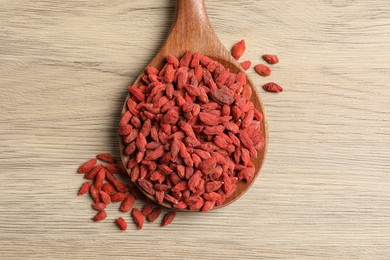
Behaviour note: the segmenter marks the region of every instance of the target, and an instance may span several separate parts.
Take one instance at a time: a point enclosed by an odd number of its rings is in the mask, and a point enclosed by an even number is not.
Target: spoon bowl
[[[205,6],[205,0],[177,0],[174,20],[168,38],[160,50],[148,65],[160,69],[164,66],[166,55],[172,55],[180,58],[187,50],[205,55],[217,61],[234,73],[243,72],[240,65],[218,39],[208,19]],[[258,175],[263,164],[268,144],[267,125],[264,116],[260,128],[261,133],[264,138],[264,148],[259,151],[257,156],[253,161],[255,168],[255,176],[252,181],[248,182],[238,181],[235,192],[225,200],[223,204],[213,207],[216,209],[227,205],[233,202],[243,195],[248,190],[255,180]],[[247,84],[252,90],[252,95],[250,101],[253,102],[255,108],[264,115],[264,109],[252,81],[247,76]],[[125,168],[130,158],[124,154],[125,147],[123,141],[120,139],[120,148],[122,161]],[[133,85],[141,85],[141,79],[145,74],[143,71],[138,77]],[[154,201],[154,197],[140,189],[147,197]],[[170,204],[165,202],[159,204],[168,208],[172,208]],[[129,96],[127,96],[126,101],[123,107],[122,114],[127,110],[126,104]],[[188,208],[183,211],[191,211]]]

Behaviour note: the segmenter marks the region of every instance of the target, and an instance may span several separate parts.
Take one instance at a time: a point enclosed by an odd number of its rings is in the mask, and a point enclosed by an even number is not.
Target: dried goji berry
[[[174,67],[178,67],[180,63],[178,59],[174,56],[172,55],[168,55],[166,58],[166,59],[168,63],[173,65]]]
[[[249,60],[247,60],[239,64],[241,65],[241,66],[244,70],[248,70],[251,66],[252,62]]]
[[[254,68],[257,73],[262,76],[269,76],[271,74],[271,70],[268,66],[261,64],[257,64]]]
[[[120,209],[123,212],[127,212],[133,207],[135,200],[134,196],[130,194],[129,194],[126,199],[123,200],[121,204]]]
[[[92,205],[92,208],[98,211],[102,211],[106,208],[106,204],[105,204],[101,202],[97,203],[93,203]]]
[[[100,160],[108,163],[112,163],[116,162],[116,161],[115,157],[110,154],[105,153],[101,153],[101,154],[96,155],[96,158]]]
[[[187,208],[188,204],[183,201],[178,202],[177,204],[173,204],[173,207],[177,209],[183,209]]]
[[[192,53],[191,51],[187,51],[180,60],[180,67],[189,67],[192,57]]]
[[[118,227],[122,230],[126,231],[127,229],[127,224],[125,220],[121,217],[120,216],[117,220],[116,218],[116,223]]]
[[[99,203],[100,201],[99,191],[96,187],[95,185],[91,185],[90,188],[90,192],[91,196],[95,202],[95,203]]]
[[[100,191],[100,198],[103,203],[107,205],[107,204],[111,203],[111,198],[109,194],[103,191]]]
[[[207,212],[214,207],[216,202],[214,201],[206,201],[203,206],[202,208],[202,212]]]
[[[104,183],[101,188],[101,190],[105,192],[106,193],[111,196],[111,195],[115,193],[115,189],[113,185],[112,184],[107,182],[108,183]]]
[[[111,201],[114,202],[119,202],[125,200],[127,197],[128,196],[124,193],[118,192],[112,195],[111,196]]]
[[[152,213],[153,209],[153,208],[152,204],[148,203],[142,208],[142,210],[141,211],[144,216],[147,216]]]
[[[95,179],[96,175],[104,166],[102,165],[99,165],[95,166],[89,171],[85,174],[85,178],[88,179]]]
[[[143,227],[144,220],[144,216],[141,211],[137,208],[133,208],[132,212],[131,214],[133,219],[135,223],[138,227],[140,229],[144,228]]]
[[[107,214],[104,210],[99,212],[91,219],[96,222],[99,221],[104,220],[107,216]]]
[[[263,89],[269,92],[273,92],[276,93],[284,91],[283,90],[283,88],[279,85],[273,82],[268,82],[270,83],[267,83],[263,85]]]
[[[154,191],[153,185],[152,183],[144,179],[139,179],[138,181],[138,185],[144,190],[148,193],[152,195],[156,194],[155,193],[155,189]]]
[[[161,208],[157,207],[158,208],[153,209],[152,213],[149,214],[146,218],[149,222],[153,222],[158,218],[162,211]]]
[[[161,226],[166,226],[172,223],[172,222],[176,216],[176,212],[172,211],[168,213],[164,216],[164,217],[161,223]]]
[[[237,60],[242,56],[245,51],[246,47],[245,40],[241,40],[233,46],[231,52],[233,57]]]
[[[105,179],[105,177],[106,173],[104,168],[102,168],[96,175],[95,180],[95,184],[96,188],[100,190],[103,184],[103,182]]]
[[[90,159],[90,160],[81,165],[78,170],[79,173],[83,173],[85,174],[89,172],[96,164],[97,160],[95,159]]]
[[[79,190],[78,195],[83,195],[88,192],[91,186],[91,182],[87,181],[83,183]]]
[[[145,70],[148,75],[157,75],[159,72],[157,69],[151,66],[148,66]]]
[[[277,55],[269,54],[265,54],[261,57],[268,63],[271,64],[276,64],[280,61],[279,60]]]

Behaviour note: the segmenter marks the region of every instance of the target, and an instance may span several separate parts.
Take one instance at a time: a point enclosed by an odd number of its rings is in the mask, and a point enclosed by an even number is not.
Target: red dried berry
[[[141,211],[144,216],[147,216],[152,213],[153,209],[152,205],[148,203],[149,204],[145,204],[145,205],[142,210],[143,211]]]
[[[265,54],[261,57],[268,63],[271,64],[276,64],[280,61],[279,60],[277,55],[269,54]]]
[[[100,191],[100,198],[103,203],[107,205],[107,204],[111,203],[111,198],[109,194],[104,191]]]
[[[161,224],[162,227],[166,226],[172,223],[172,222],[176,216],[176,212],[172,211],[168,213],[164,216],[164,217]]]
[[[244,179],[248,182],[251,182],[253,180],[255,172],[255,168],[253,167],[249,168],[245,168],[240,171],[238,175],[238,178],[239,180]]]
[[[173,65],[174,67],[178,67],[180,63],[178,59],[174,56],[172,55],[168,55],[166,58],[166,59],[168,63]]]
[[[102,186],[101,190],[105,192],[107,194],[111,196],[112,195],[115,193],[115,189],[113,185],[112,184],[107,182],[108,183],[104,183]]]
[[[251,66],[252,62],[249,60],[247,60],[239,64],[241,65],[241,66],[244,70],[248,70]]]
[[[183,201],[178,202],[177,204],[173,204],[173,207],[177,209],[183,209],[187,208],[188,204]]]
[[[245,51],[246,47],[245,40],[241,40],[241,41],[235,44],[232,48],[231,52],[233,57],[237,60],[242,56]]]
[[[132,212],[131,214],[133,219],[135,223],[138,227],[140,229],[142,229],[144,221],[144,216],[141,211],[137,208],[133,208]]]
[[[159,71],[155,68],[151,66],[148,66],[145,70],[148,75],[158,75]]]
[[[92,208],[98,211],[102,211],[106,208],[106,204],[105,204],[101,202],[99,203],[94,203],[92,204]]]
[[[104,210],[99,212],[91,219],[96,222],[99,221],[104,220],[107,216],[107,214]]]
[[[192,53],[191,51],[187,51],[180,60],[180,67],[189,67],[192,57]]]
[[[136,86],[129,86],[128,88],[129,92],[133,98],[134,98],[138,101],[141,102],[145,100],[145,96],[140,89]]]
[[[138,184],[143,190],[152,195],[156,194],[155,193],[155,191],[153,187],[153,184],[150,182],[149,181],[140,179],[139,181],[138,179]]]
[[[118,181],[113,183],[117,191],[118,190],[120,192],[125,193],[127,191],[127,187],[126,184],[125,184],[121,182]]]
[[[90,192],[91,196],[96,203],[99,203],[100,201],[99,191],[96,187],[95,185],[91,185],[90,190]]]
[[[269,76],[271,74],[271,70],[268,66],[261,64],[259,64],[254,67],[254,68],[257,73],[262,76]]]
[[[203,213],[207,212],[214,207],[216,202],[214,201],[206,201],[203,206],[202,208],[202,212],[205,212]]]
[[[104,166],[102,165],[98,165],[94,167],[91,170],[85,174],[85,178],[88,179],[95,179],[96,175]]]
[[[126,136],[126,135],[130,134],[133,129],[133,127],[129,124],[124,125],[120,126],[118,130],[118,134],[122,136]],[[133,118],[130,120],[134,120],[134,116]]]
[[[109,173],[113,174],[118,173],[126,173],[126,170],[123,168],[122,164],[114,163],[108,163],[110,164],[105,165],[105,167]],[[108,181],[110,181],[109,179]]]
[[[127,229],[127,224],[125,220],[121,217],[120,216],[117,220],[116,218],[116,223],[119,228],[124,231],[128,230]]]
[[[88,192],[91,186],[91,183],[88,181],[87,181],[83,183],[79,190],[78,195],[83,195]]]
[[[79,173],[83,173],[85,174],[89,172],[96,164],[97,160],[95,159],[90,159],[90,160],[81,165],[78,170]]]
[[[119,202],[125,200],[127,197],[128,196],[124,193],[118,192],[112,195],[111,196],[111,201],[114,202]]]
[[[272,92],[276,93],[284,91],[283,90],[283,88],[279,85],[273,82],[268,82],[270,83],[267,83],[262,86],[264,90],[269,91],[267,92]]]
[[[105,177],[106,173],[104,168],[102,168],[97,174],[95,178],[95,183],[94,183],[97,189],[100,190],[103,184],[103,182],[105,179]]]
[[[125,198],[121,204],[120,209],[123,212],[127,212],[133,207],[135,200],[134,196],[130,194],[129,194],[126,199]]]
[[[101,154],[96,155],[96,158],[102,161],[109,163],[114,163],[116,161],[115,157],[109,154],[105,153],[101,153]]]
[[[158,218],[162,211],[162,209],[158,207],[159,208],[156,208],[146,217],[149,222],[153,222]]]

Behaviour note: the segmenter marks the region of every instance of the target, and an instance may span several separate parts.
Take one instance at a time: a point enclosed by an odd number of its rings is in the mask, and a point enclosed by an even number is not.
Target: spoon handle
[[[199,30],[199,25],[210,25],[207,15],[205,4],[205,0],[176,0],[176,8],[174,21],[173,25],[177,24],[181,24],[185,26],[190,30],[197,29]]]
[[[222,45],[215,33],[209,21],[206,10],[205,0],[176,0],[176,7],[175,14],[169,35],[166,42],[161,51],[161,54],[172,54],[178,56],[183,55],[185,51],[190,50],[208,55],[213,55],[213,50],[220,49]]]

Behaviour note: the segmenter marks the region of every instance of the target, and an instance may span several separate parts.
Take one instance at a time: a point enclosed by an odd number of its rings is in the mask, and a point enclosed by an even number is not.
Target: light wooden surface
[[[87,197],[77,198],[76,193],[83,180],[75,171],[80,163],[100,152],[118,153],[116,127],[127,87],[156,53],[166,37],[173,15],[174,0],[95,1],[55,0],[35,1],[0,0],[0,259],[260,259],[390,259],[390,3],[385,0],[319,0],[277,1],[239,0],[235,1],[207,0],[209,18],[219,38],[229,48],[241,38],[246,38],[248,49],[244,57],[258,63],[262,53],[278,53],[281,61],[274,69],[270,79],[259,78],[252,70],[248,73],[259,87],[267,80],[278,81],[286,91],[276,95],[259,90],[268,116],[270,140],[268,153],[262,173],[250,190],[238,201],[228,207],[205,214],[179,213],[174,223],[166,228],[160,228],[157,223],[146,225],[143,231],[137,231],[130,221],[128,232],[119,232],[112,221],[121,214],[111,207],[108,220],[98,224],[88,220],[93,213]]]

